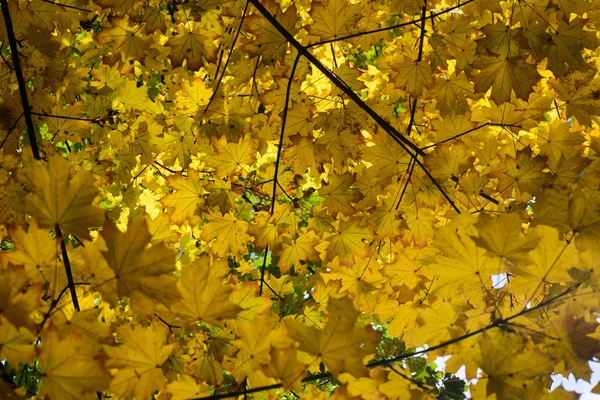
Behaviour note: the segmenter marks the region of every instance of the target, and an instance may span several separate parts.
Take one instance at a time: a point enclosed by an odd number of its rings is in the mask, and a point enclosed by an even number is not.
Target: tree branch
[[[38,147],[33,123],[32,119],[30,106],[28,100],[26,88],[26,84],[24,79],[19,57],[17,46],[17,41],[14,32],[9,10],[8,1],[6,0],[0,0],[0,6],[2,9],[4,19],[12,58],[13,58],[13,66],[16,76],[26,123],[28,136],[34,158],[37,160],[41,159]]]
[[[210,107],[214,99],[216,98],[218,90],[226,72],[228,65],[234,50],[235,45],[237,41],[249,6],[249,2],[247,0],[241,19],[239,26],[231,46],[231,49],[224,64],[223,71],[218,80],[213,93],[208,103],[205,108],[204,113],[206,113]],[[219,68],[219,64],[217,67],[217,75]]]
[[[73,304],[76,311],[80,311],[80,308],[75,287],[75,283],[73,277],[70,262],[69,260],[65,242],[63,235],[58,224],[55,224],[55,228],[57,240],[60,240],[61,252],[62,256],[68,283],[68,287],[70,291]]]
[[[380,366],[388,367],[397,362],[419,355],[429,353],[459,342],[482,333],[493,328],[505,328],[512,320],[540,309],[549,305],[577,289],[581,284],[580,282],[561,293],[535,306],[504,319],[496,319],[487,326],[431,347],[422,350],[406,353],[392,358],[380,360],[373,360],[365,365],[369,368],[374,368]],[[276,389],[283,387],[283,383],[257,387],[241,391],[232,392],[197,398],[189,399],[192,400],[202,400],[232,398],[242,395]],[[333,378],[332,373],[322,373],[306,377],[301,381],[304,383],[315,381],[326,378]]]
[[[457,5],[441,11],[437,13],[433,13],[423,18],[386,27],[367,31],[364,31],[345,36],[335,38],[313,43],[307,46],[307,48],[315,47],[321,45],[339,41],[342,41],[362,36],[391,30],[411,25],[414,25],[429,19],[433,19],[439,16],[444,14],[449,13],[462,7],[474,1],[475,0],[468,0]]]
[[[321,62],[296,40],[292,34],[285,29],[265,7],[261,4],[259,0],[249,0],[263,16],[298,52],[302,56],[312,64],[343,92],[372,118],[379,125],[404,149],[412,156],[414,156],[410,150],[421,156],[425,155],[423,151],[417,146],[398,132],[391,124],[374,111],[342,80],[321,63]]]

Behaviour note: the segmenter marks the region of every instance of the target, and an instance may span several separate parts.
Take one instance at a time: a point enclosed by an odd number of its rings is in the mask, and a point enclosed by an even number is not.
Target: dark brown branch
[[[403,199],[411,179],[415,164],[412,160],[415,160],[413,159],[410,161],[407,169],[408,175],[407,181],[406,181],[401,193],[397,204],[394,210],[398,210]]]
[[[239,26],[231,46],[231,49],[224,64],[223,71],[220,76],[215,87],[213,94],[210,99],[206,107],[205,108],[204,113],[207,112],[216,96],[223,78],[224,78],[228,65],[234,50],[235,45],[237,41],[242,28],[243,23],[249,6],[249,2],[247,0],[241,19]],[[217,65],[217,75],[219,70],[221,60],[219,60],[219,65]]]
[[[343,92],[374,120],[406,152],[415,159],[415,163],[419,166],[457,213],[461,213],[454,202],[418,158],[418,155],[425,156],[424,151],[402,135],[387,121],[378,114],[370,107],[341,79],[327,68],[303,46],[296,40],[292,34],[285,29],[275,18],[260,2],[260,0],[249,0],[257,9],[282,36],[304,57],[321,72],[339,89]]]
[[[367,367],[372,368],[378,366],[383,366],[397,362],[418,355],[429,353],[459,342],[493,328],[502,327],[506,326],[512,320],[540,309],[567,295],[579,287],[581,283],[577,283],[560,294],[541,303],[536,306],[523,310],[518,313],[504,319],[497,319],[487,326],[439,344],[422,350],[403,354],[399,356],[388,359],[372,361],[367,364]]]
[[[283,383],[281,383],[265,386],[249,389],[245,389],[241,391],[238,391],[234,393],[228,393],[216,394],[209,396],[192,399],[190,400],[213,400],[222,399],[240,396],[264,391],[269,390],[281,388],[283,387]]]
[[[52,300],[49,309],[45,314],[38,330],[38,333],[42,330],[49,317],[51,316],[52,312],[56,307],[60,301],[60,300],[66,291],[68,288],[69,290],[69,285],[68,285],[63,288],[59,294],[56,299]],[[89,285],[92,283],[86,282],[77,282],[73,284],[76,286],[81,285]]]
[[[27,128],[27,132],[34,158],[37,160],[41,159],[39,152],[33,121],[32,120],[31,111],[27,95],[26,86],[19,58],[19,55],[17,47],[17,40],[15,36],[7,0],[0,0],[0,6],[2,9],[4,19],[12,58],[13,58],[13,66],[16,76]]]
[[[265,253],[261,270],[261,274],[259,292],[259,297],[261,297],[263,292],[263,286],[265,282],[264,277],[265,277],[265,273],[267,260],[269,248],[268,244],[265,249]]]
[[[249,0],[272,26],[297,50],[299,54],[305,58],[330,80],[331,82],[362,109],[379,125],[404,149],[413,157],[412,151],[421,156],[425,155],[421,149],[402,135],[387,121],[374,111],[342,80],[335,74],[322,64],[318,59],[296,40],[292,34],[285,29],[265,7],[261,4],[259,0]]]
[[[43,2],[54,5],[76,10],[84,12],[90,13],[93,11],[91,10],[70,5],[52,1],[50,0],[40,0]]]
[[[426,0],[425,0],[422,9],[422,20],[419,42],[418,56],[415,62],[417,63],[422,61],[423,51],[425,39],[425,32],[426,34],[425,26],[426,4]],[[410,118],[408,126],[406,130],[406,136],[410,137],[411,132],[413,127],[415,123],[415,117],[418,98],[415,97],[410,108]]]
[[[62,256],[68,283],[68,287],[70,291],[73,304],[76,311],[80,311],[80,308],[75,287],[75,283],[73,277],[70,263],[63,234],[62,233],[58,224],[55,224],[56,237],[60,242],[61,252]]]
[[[39,113],[31,111],[30,114],[33,115],[44,117],[62,119],[73,120],[89,122],[98,122],[101,121],[97,118],[88,118],[80,117],[66,116],[49,114],[43,113]]]
[[[160,316],[159,315],[155,313],[154,315],[159,319],[159,321],[163,323],[168,328],[171,333],[173,332],[172,329],[182,329],[182,327],[177,325],[173,325],[169,323]]]
[[[354,34],[349,35],[335,38],[313,43],[307,46],[307,48],[313,47],[334,42],[347,40],[353,38],[376,33],[383,32],[407,26],[414,25],[429,19],[433,19],[447,13],[451,12],[460,8],[474,1],[475,0],[468,0],[457,5],[441,11],[437,13],[433,13],[428,16],[427,17],[411,21],[372,30],[359,32]]]
[[[549,305],[562,298],[577,289],[582,284],[578,283],[563,292],[533,307],[523,310],[516,314],[504,319],[497,319],[487,326],[429,348],[417,351],[406,353],[392,358],[381,360],[375,360],[365,364],[369,368],[374,368],[380,366],[388,367],[397,362],[419,355],[429,353],[459,342],[482,333],[488,330],[495,328],[505,329],[509,324],[509,322],[517,318],[540,309]],[[242,391],[221,394],[198,398],[194,398],[189,400],[202,400],[232,398],[247,394],[282,388],[284,384],[280,383],[275,385],[262,386]],[[334,377],[331,373],[322,373],[309,376],[302,379],[303,383],[316,381],[322,379]]]
[[[271,203],[271,207],[270,214],[273,215],[275,209],[278,178],[278,174],[283,150],[283,144],[285,133],[285,129],[287,118],[291,88],[293,81],[295,73],[300,57],[300,53],[298,53],[294,62],[290,75],[286,91],[284,107],[283,111],[282,122],[278,146],[277,155],[275,166],[274,176],[273,180],[274,180]]]
[[[483,124],[470,129],[436,143],[426,146],[422,148],[424,150],[446,143],[457,139],[463,136],[478,130],[487,126],[492,126],[505,127],[503,128],[510,127],[519,128],[521,125],[509,124],[504,124],[487,122]]]

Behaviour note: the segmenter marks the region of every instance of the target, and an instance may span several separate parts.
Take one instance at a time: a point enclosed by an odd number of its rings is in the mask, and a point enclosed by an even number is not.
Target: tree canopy
[[[468,388],[473,399],[576,399],[562,388],[549,392],[553,373],[590,379],[590,362],[599,356],[600,260],[600,1],[575,0],[279,0],[0,0],[0,235],[0,390],[8,398],[170,400],[212,398],[250,398],[463,399]],[[442,371],[434,362],[439,356],[449,356]]]

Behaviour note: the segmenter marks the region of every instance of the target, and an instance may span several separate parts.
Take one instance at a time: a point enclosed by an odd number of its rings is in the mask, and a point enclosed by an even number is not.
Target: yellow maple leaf
[[[42,284],[38,283],[32,285],[29,280],[25,268],[19,266],[9,265],[5,268],[0,269],[0,314],[16,327],[25,327],[33,330],[36,324],[30,315],[41,305],[41,300],[44,290]]]
[[[595,72],[584,73],[577,71],[559,80],[551,81],[551,86],[557,93],[560,99],[566,103],[566,113],[568,117],[574,116],[582,124],[588,125],[591,124],[591,117],[596,115],[596,111],[600,104],[600,98],[597,96],[600,91],[600,79],[594,79]]]
[[[334,259],[337,255],[342,263],[353,260],[354,255],[361,257],[365,256],[370,252],[369,241],[373,235],[368,226],[362,224],[361,220],[357,218],[346,219],[342,218],[337,221],[335,231],[324,235],[323,240],[329,242],[327,249],[327,255],[329,259]]]
[[[435,83],[430,64],[426,61],[414,61],[408,57],[404,57],[403,62],[398,65],[394,65],[393,75],[397,77],[400,84],[399,86],[405,86],[407,91],[412,97],[419,97],[425,88],[432,88]]]
[[[154,391],[163,387],[165,383],[165,378],[161,366],[166,361],[173,350],[174,346],[166,343],[167,333],[166,327],[155,322],[148,327],[144,328],[136,324],[125,325],[118,330],[119,337],[123,344],[116,346],[104,346],[104,351],[108,357],[105,365],[109,368],[117,368],[119,373],[115,375],[109,389],[117,395],[125,397],[132,394],[139,399],[151,398]]]
[[[533,92],[533,87],[541,77],[533,64],[529,64],[523,60],[520,56],[514,57],[491,57],[487,56],[479,58],[474,64],[473,67],[480,70],[479,74],[473,77],[476,92],[486,92],[491,86],[492,90],[491,98],[499,105],[510,100],[512,90],[520,99],[527,99],[530,93]]]
[[[213,36],[213,32],[202,27],[201,24],[190,21],[187,23],[181,23],[176,27],[178,34],[171,36],[166,44],[172,48],[169,57],[173,67],[181,67],[185,60],[189,70],[197,70],[207,62],[214,62],[217,55],[217,49],[212,40]]]
[[[279,260],[277,265],[283,273],[287,273],[294,266],[296,272],[301,273],[305,271],[304,265],[309,261],[317,264],[320,260],[320,251],[324,247],[314,232],[310,230],[293,239],[288,235],[281,235],[280,238],[283,242],[283,249],[279,254]]]
[[[534,229],[535,234],[541,239],[535,248],[529,252],[529,256],[532,263],[525,263],[514,266],[510,270],[515,275],[515,279],[510,282],[509,290],[516,295],[524,296],[527,301],[531,299],[544,294],[545,285],[552,283],[566,284],[572,282],[569,271],[578,261],[578,253],[574,245],[568,243],[560,239],[560,233],[554,228],[546,226],[539,226]]]
[[[204,158],[207,166],[215,169],[215,175],[218,177],[232,176],[236,174],[240,171],[244,171],[248,172],[247,166],[254,163],[256,149],[253,140],[241,140],[237,143],[228,143],[226,137],[224,136],[219,139],[213,139],[212,145],[215,151],[214,153],[209,155]]]
[[[225,282],[227,272],[227,268],[220,269],[215,267],[216,263],[226,264],[224,260],[210,262],[209,257],[201,256],[192,263],[182,268],[182,279],[177,284],[182,295],[181,301],[174,303],[171,308],[174,313],[181,318],[186,325],[199,321],[213,325],[219,325],[224,319],[235,318],[242,308],[231,302],[231,296],[233,292],[233,288]]]
[[[491,276],[505,271],[495,258],[487,257],[485,249],[478,246],[467,234],[475,229],[463,229],[452,225],[440,229],[436,235],[435,246],[444,252],[447,257],[435,257],[433,265],[428,265],[432,274],[436,277],[431,287],[431,291],[446,298],[451,297],[458,290],[465,294],[479,290],[483,287],[491,287]]]
[[[360,8],[357,4],[350,3],[346,0],[322,0],[312,5],[312,13],[314,24],[307,26],[310,33],[324,40],[332,39],[351,34],[357,30],[357,24],[358,20],[362,14]]]
[[[209,221],[203,226],[200,234],[200,238],[208,242],[211,247],[212,251],[220,257],[226,257],[229,252],[233,254],[243,254],[247,252],[247,244],[253,240],[247,233],[249,223],[237,218],[231,213],[222,214],[218,211],[213,211],[206,214],[205,218]]]
[[[56,329],[51,326],[43,333],[43,340],[38,358],[41,368],[44,372],[43,385],[39,393],[40,398],[49,398],[53,400],[78,400],[84,398],[84,394],[107,391],[111,381],[111,377],[101,357],[88,349],[87,344],[78,333],[74,333],[61,340]]]
[[[133,306],[141,312],[152,315],[152,303],[148,304],[147,300],[155,300],[168,306],[174,301],[180,298],[175,279],[167,276],[175,269],[175,255],[173,251],[162,243],[157,243],[150,247],[147,247],[151,237],[145,219],[132,220],[129,224],[125,233],[120,232],[113,222],[107,221],[102,231],[102,236],[106,242],[106,250],[102,252],[106,262],[93,255],[89,261],[98,269],[94,271],[100,279],[94,285],[111,304],[115,305],[120,297],[131,297]],[[116,294],[113,288],[116,282]]]
[[[35,348],[33,345],[35,339],[31,333],[26,329],[22,327],[18,328],[11,324],[7,318],[1,315],[0,316],[0,357],[7,360],[12,365],[19,365],[19,363],[27,363],[32,362],[36,355]]]
[[[24,210],[35,218],[41,228],[55,229],[55,224],[59,226],[63,234],[72,234],[82,239],[90,239],[88,228],[95,228],[104,225],[105,211],[92,205],[99,192],[94,184],[94,179],[91,173],[82,170],[72,177],[70,173],[71,169],[69,162],[59,155],[54,155],[46,164],[41,161],[36,161],[26,168],[26,174],[34,192],[26,197]]]
[[[268,364],[271,359],[271,335],[273,330],[279,322],[277,318],[269,315],[257,315],[251,322],[239,321],[235,322],[235,331],[237,339],[233,341],[233,345],[240,350],[237,356],[236,365],[234,368],[234,372],[236,379],[241,380],[259,370],[262,364]]]
[[[211,89],[206,87],[206,83],[202,79],[196,78],[191,82],[185,81],[182,85],[182,89],[177,92],[176,104],[186,112],[191,113],[201,112],[209,102],[213,93]]]
[[[179,379],[169,383],[165,387],[160,393],[167,393],[170,395],[169,400],[186,400],[191,398],[195,398],[209,396],[209,386],[205,383],[197,383],[196,379],[188,375],[184,375]]]
[[[380,271],[382,267],[372,256],[364,259],[354,256],[354,262],[349,265],[340,265],[339,260],[337,257],[331,262],[327,264],[327,268],[332,271],[327,274],[323,274],[322,278],[326,284],[331,280],[340,280],[341,286],[338,293],[348,292],[355,295],[361,295],[381,289],[382,285],[385,281]]]
[[[549,375],[552,370],[553,365],[548,357],[538,349],[534,347],[531,341],[520,335],[499,330],[492,330],[484,332],[477,343],[479,351],[474,354],[477,364],[487,379],[480,379],[476,386],[477,398],[487,398],[495,393],[498,400],[507,400],[517,398],[523,398],[528,386],[534,383],[533,379],[539,380],[538,390],[532,391],[539,396],[539,390],[543,380],[549,380]]]
[[[418,309],[416,321],[418,326],[412,327],[407,327],[404,338],[410,345],[417,345],[417,343],[426,343],[432,346],[442,343],[460,335],[463,331],[457,322],[459,315],[456,311],[454,306],[447,302],[441,302],[428,307]]]
[[[33,221],[27,230],[19,227],[10,230],[11,238],[15,246],[15,251],[5,253],[7,260],[16,265],[24,265],[28,275],[33,282],[49,283],[52,292],[62,290],[66,285],[67,280],[62,262],[58,259],[59,249],[59,241],[51,239],[48,229],[39,229],[37,221]]]
[[[319,190],[319,196],[324,197],[323,206],[327,208],[330,214],[335,217],[340,213],[346,216],[351,215],[354,211],[353,203],[358,203],[364,195],[357,189],[352,187],[355,182],[355,176],[351,174],[336,175],[329,175],[329,180],[327,184],[323,184]]]
[[[121,60],[125,61],[131,59],[138,60],[142,60],[146,55],[145,51],[148,46],[148,41],[144,34],[144,26],[132,26],[128,18],[117,18],[112,21],[112,26],[103,28],[94,38],[101,44],[113,43],[113,52],[118,52],[121,56]]]
[[[172,207],[173,211],[170,214],[171,221],[177,224],[181,224],[187,219],[198,222],[198,217],[194,217],[199,208],[204,204],[204,194],[206,193],[205,186],[206,182],[201,180],[198,172],[189,168],[185,177],[179,174],[169,176],[167,180],[167,185],[176,191],[174,193],[170,193],[164,197],[161,201],[164,207]]]
[[[540,237],[534,232],[523,233],[522,226],[523,222],[521,218],[516,212],[512,214],[504,214],[498,217],[494,217],[484,214],[480,215],[479,219],[476,225],[478,236],[471,236],[472,240],[479,246],[487,250],[490,254],[504,258],[513,262],[523,261],[528,263],[529,259],[529,251],[533,250],[540,241]]]
[[[345,297],[341,299],[330,299],[327,309],[328,315],[327,322],[322,330],[306,326],[298,321],[286,319],[285,323],[291,337],[299,343],[298,349],[317,356],[334,376],[338,376],[341,372],[347,372],[356,377],[368,376],[368,372],[363,362],[364,358],[374,353],[381,338],[381,333],[367,327],[361,328],[355,327],[356,320],[359,314],[355,309],[351,301]]]
[[[271,362],[267,371],[266,372],[268,375],[282,380],[284,390],[288,390],[292,389],[297,390],[301,390],[301,381],[306,373],[306,364],[304,364],[298,360],[297,349],[293,347],[285,348],[279,348],[273,347],[270,354]]]
[[[499,191],[508,197],[514,188],[518,189],[517,193],[523,196],[526,194],[530,196],[534,193],[548,181],[549,177],[545,171],[547,167],[546,159],[542,156],[537,156],[533,157],[530,147],[518,151],[515,157],[508,157],[502,166],[503,170],[498,183]]]

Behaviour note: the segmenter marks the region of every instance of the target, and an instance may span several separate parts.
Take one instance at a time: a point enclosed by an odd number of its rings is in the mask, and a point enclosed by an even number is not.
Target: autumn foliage
[[[571,399],[577,396],[560,388],[550,392],[552,374],[590,379],[589,362],[599,356],[600,266],[600,3],[596,0],[469,0],[463,1],[357,0],[0,0],[0,237],[0,392],[4,398],[169,400],[215,398],[463,399],[467,385],[455,375],[461,369],[473,399]],[[448,356],[443,373],[434,363],[438,356]]]

